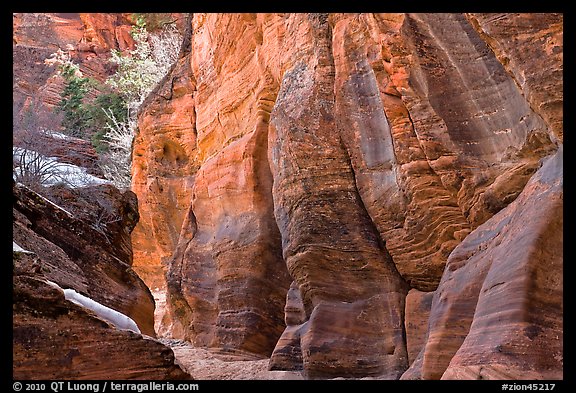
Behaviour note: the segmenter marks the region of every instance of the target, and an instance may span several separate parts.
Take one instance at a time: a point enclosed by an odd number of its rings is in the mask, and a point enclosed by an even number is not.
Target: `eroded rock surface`
[[[150,288],[160,306],[156,311],[156,330],[160,336],[167,335],[184,338],[183,330],[172,324],[178,325],[178,321],[174,321],[170,312],[171,305],[166,303],[167,292],[165,275],[167,271],[167,265],[178,242],[181,229],[189,209],[192,197],[192,188],[198,166],[194,161],[196,144],[194,97],[195,81],[187,77],[191,74],[189,59],[185,56],[190,49],[190,29],[185,34],[184,50],[170,75],[149,98],[145,111],[145,116],[139,126],[140,132],[135,136],[133,153],[134,157],[132,169],[132,189],[139,197],[139,206],[140,220],[132,235],[134,254],[134,268]]]
[[[172,350],[154,339],[153,319],[154,303],[149,290],[131,268],[132,256],[130,234],[138,219],[136,195],[130,191],[121,192],[109,184],[74,189],[58,186],[42,190],[53,202],[19,183],[14,183],[13,191],[13,378],[21,379],[191,379],[176,363]],[[130,317],[137,325],[142,334],[117,328],[90,310],[65,299],[63,288],[70,288],[98,303]]]
[[[140,198],[142,217],[134,236],[135,255],[140,255],[137,270],[148,273],[147,281],[161,284],[166,271],[169,312],[160,328],[172,335],[221,352],[271,357],[271,369],[301,370],[307,378],[367,377],[396,379],[402,375],[427,378],[471,378],[483,354],[494,361],[494,373],[485,376],[517,375],[515,369],[498,370],[498,356],[476,343],[460,346],[469,333],[464,319],[453,331],[462,341],[448,341],[445,349],[435,346],[433,329],[426,338],[423,319],[409,329],[405,326],[415,315],[404,299],[411,288],[431,293],[451,275],[445,263],[458,257],[457,247],[517,199],[546,156],[553,155],[561,144],[561,94],[532,94],[539,82],[541,91],[556,90],[562,68],[561,18],[541,14],[493,17],[466,14],[194,14],[181,58],[141,112],[134,152],[134,190]],[[529,42],[535,46],[530,53],[553,53],[545,61],[550,73],[540,70],[544,60],[530,61],[521,48]],[[525,358],[535,375],[559,377],[543,365],[528,353]],[[482,276],[457,278],[456,287],[482,286]],[[552,340],[558,329],[555,322],[543,329],[546,340]],[[431,328],[438,313],[432,304]],[[522,211],[508,208],[509,219]],[[518,75],[526,75],[526,83],[518,83]],[[502,58],[518,59],[506,65]],[[551,298],[562,299],[556,289]],[[406,335],[418,339],[407,344]],[[517,47],[512,37],[522,37]]]
[[[60,380],[64,379],[71,380],[81,379],[94,380],[159,379],[157,380],[192,379],[175,364],[172,350],[152,338],[129,331],[116,329],[88,310],[65,299],[62,291],[46,283],[41,274],[32,271],[22,272],[19,267],[13,278],[13,378],[19,380]],[[16,260],[21,258],[22,253],[14,253],[15,267],[21,264]],[[37,266],[43,266],[43,260],[36,259]]]
[[[427,337],[429,316],[434,292],[422,292],[415,289],[411,289],[406,297],[405,322],[407,351],[409,364],[412,365],[426,342]]]
[[[465,15],[471,23],[494,52],[497,57],[520,88],[533,110],[541,116],[550,127],[551,134],[561,142],[563,141],[563,14],[553,13],[524,13],[510,14],[488,13],[471,13]]]
[[[563,361],[563,278],[562,274],[563,254],[563,151],[561,148],[554,156],[550,157],[532,178],[516,200],[471,233],[450,255],[441,283],[435,293],[430,314],[428,336],[422,354],[422,362],[413,366],[417,370],[409,370],[406,378],[416,376],[427,379],[562,379]]]

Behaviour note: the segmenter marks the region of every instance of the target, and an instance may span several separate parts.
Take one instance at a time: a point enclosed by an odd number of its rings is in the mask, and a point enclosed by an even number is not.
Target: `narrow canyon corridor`
[[[126,53],[136,59],[143,27],[170,25],[179,39],[173,62],[140,101],[131,121],[135,133],[128,138],[130,181],[125,190],[115,187],[95,163],[103,154],[96,138],[50,137],[41,154],[78,165],[98,180],[78,188],[58,184],[38,189],[13,181],[14,378],[258,380],[563,380],[563,13],[284,13],[196,13],[192,14],[14,14],[14,107],[21,119],[33,107],[55,108],[66,83],[63,77],[38,65],[54,47],[67,48],[80,73],[103,81],[123,66],[109,61]],[[67,301],[61,291],[69,288],[135,322],[142,334],[110,325],[99,316]],[[14,136],[14,149],[22,165],[25,145]],[[55,336],[66,353],[58,355],[49,343]],[[48,365],[52,358],[59,359],[60,369]]]

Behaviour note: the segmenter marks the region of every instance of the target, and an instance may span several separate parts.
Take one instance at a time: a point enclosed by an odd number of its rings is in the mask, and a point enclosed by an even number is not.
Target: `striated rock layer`
[[[562,274],[563,254],[563,152],[561,148],[553,157],[549,158],[538,172],[533,176],[517,199],[470,234],[450,255],[441,283],[434,296],[430,313],[429,328],[425,346],[420,355],[421,359],[402,378],[443,379],[563,379],[563,278]]]
[[[550,128],[552,136],[562,142],[563,138],[563,14],[554,13],[538,14],[529,13],[513,14],[500,14],[496,13],[486,14],[473,13],[465,15],[473,26],[494,52],[497,57],[517,84],[533,110],[537,113],[546,121]]]
[[[406,298],[405,318],[406,340],[409,364],[412,365],[426,342],[429,316],[433,298],[435,292],[422,292],[415,289],[411,289]]]
[[[181,338],[185,337],[183,331],[173,324],[171,313],[165,311],[170,308],[170,303],[163,307],[166,301],[166,265],[174,250],[178,241],[180,230],[188,212],[192,196],[192,188],[198,166],[195,162],[196,139],[194,99],[195,79],[187,77],[191,74],[189,59],[184,56],[190,49],[190,28],[185,34],[184,50],[171,73],[150,96],[145,107],[146,116],[139,124],[139,132],[135,137],[133,144],[132,188],[139,198],[139,211],[141,220],[147,224],[137,224],[132,234],[132,240],[134,252],[134,268],[147,284],[159,305],[156,310],[156,331],[161,335],[169,334]]]
[[[556,89],[562,68],[561,17],[537,14],[504,16],[505,24],[492,24],[496,19],[475,14],[193,14],[179,61],[149,99],[139,116],[139,132],[134,143],[133,188],[140,200],[141,219],[132,236],[138,269],[160,289],[166,271],[168,313],[158,327],[165,333],[217,351],[271,357],[270,369],[301,370],[307,378],[362,377],[398,379],[412,362],[412,370],[422,366],[423,378],[440,378],[460,345],[451,344],[444,351],[424,336],[426,319],[415,319],[419,305],[405,301],[410,288],[431,293],[450,275],[444,267],[458,245],[518,197],[544,157],[554,154],[561,142],[561,93],[548,96],[531,93],[539,83],[541,92]],[[479,356],[496,357],[472,344],[454,359],[454,373],[445,377],[467,378]],[[535,53],[553,51],[546,64],[552,74],[539,70],[541,63],[520,55],[529,41]],[[523,356],[533,369],[547,375],[531,354]],[[435,351],[442,366],[429,373]],[[474,276],[472,285],[482,285],[483,278]],[[509,36],[522,37],[517,48]],[[425,355],[414,358],[423,344]],[[518,75],[526,75],[526,83],[519,82]],[[459,278],[459,285],[467,285],[467,278]],[[531,42],[531,36],[546,37]]]
[[[182,371],[174,362],[174,355],[171,349],[152,339],[130,331],[115,329],[86,309],[64,299],[63,292],[49,285],[36,275],[16,274],[13,280],[13,378],[19,380],[77,379],[98,380],[124,380],[129,379],[156,380],[191,379],[189,375]],[[19,258],[15,252],[14,259]]]

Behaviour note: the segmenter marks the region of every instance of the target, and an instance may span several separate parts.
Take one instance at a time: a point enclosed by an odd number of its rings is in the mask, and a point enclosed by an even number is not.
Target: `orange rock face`
[[[139,197],[139,213],[144,224],[137,225],[132,235],[134,254],[134,268],[145,281],[155,296],[156,300],[160,305],[156,310],[157,332],[162,335],[168,332],[178,337],[184,337],[179,332],[173,331],[170,313],[166,314],[162,303],[166,296],[165,265],[176,247],[182,225],[189,209],[192,197],[192,188],[198,166],[195,162],[196,140],[194,99],[192,95],[195,89],[195,80],[183,76],[191,74],[189,60],[181,57],[172,73],[180,76],[173,77],[157,93],[146,107],[145,115],[139,125],[140,132],[136,136],[134,142],[132,176],[132,188]]]
[[[561,68],[561,17],[534,14],[497,17],[469,14],[194,14],[178,65],[150,97],[139,118],[139,131],[134,146],[133,187],[140,200],[141,220],[133,236],[136,269],[162,290],[164,271],[167,278],[167,315],[159,327],[169,334],[218,351],[271,356],[271,369],[302,370],[308,378],[356,377],[399,378],[412,362],[413,378],[472,378],[483,355],[496,366],[489,378],[498,378],[500,359],[483,345],[494,340],[481,320],[478,331],[462,323],[452,330],[460,339],[447,339],[445,349],[433,343],[448,332],[425,334],[426,315],[416,320],[420,304],[405,299],[411,288],[441,296],[450,265],[463,245],[522,193],[544,158],[555,153],[561,143],[561,94],[529,94],[538,85],[541,91],[555,90]],[[521,53],[532,36],[544,37],[534,43],[533,53],[552,51],[545,61],[554,78]],[[485,277],[471,273],[456,279],[454,300],[468,286],[481,287]],[[537,361],[538,354],[526,355],[524,366],[535,370],[533,375],[558,377]],[[535,324],[543,340],[551,340],[558,332],[557,319],[548,326]],[[506,333],[523,322],[513,318],[499,325]],[[441,313],[433,302],[429,328]],[[505,210],[510,217],[521,213],[518,207]],[[513,365],[505,374],[520,377]],[[518,75],[526,75],[526,84],[518,83]],[[562,294],[555,289],[552,298],[559,300]],[[507,335],[506,344],[519,349]],[[517,47],[512,37],[523,37]]]

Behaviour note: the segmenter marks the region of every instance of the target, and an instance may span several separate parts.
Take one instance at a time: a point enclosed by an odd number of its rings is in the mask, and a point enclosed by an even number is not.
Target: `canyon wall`
[[[64,210],[17,183],[13,186],[14,294],[14,376],[18,378],[149,378],[158,379],[189,378],[174,363],[173,352],[151,338],[113,328],[88,310],[65,301],[62,293],[47,282],[73,289],[133,318],[144,335],[185,339],[225,360],[270,359],[269,369],[302,372],[305,378],[450,379],[561,379],[563,375],[563,14],[247,14],[180,14],[176,22],[185,33],[179,60],[149,96],[140,112],[133,148],[133,192],[122,193],[108,185],[76,189],[54,186],[48,196]],[[132,49],[130,14],[61,14],[13,13],[13,115],[21,117],[29,110],[48,113],[59,102],[63,81],[43,60],[59,48],[68,49],[84,74],[101,81],[113,71],[108,62],[110,49]],[[68,140],[46,153],[82,166],[99,176],[94,150]]]
[[[302,370],[308,378],[353,377],[398,378],[412,365],[402,378],[561,378],[562,308],[561,175],[562,115],[562,14],[194,14],[180,59],[141,112],[134,150],[133,187],[140,199],[141,219],[133,234],[137,269],[150,272],[149,280],[163,286],[163,273],[167,274],[167,312],[161,329],[219,352],[271,357],[271,369]],[[546,259],[554,278],[540,278],[545,249],[554,256]],[[505,359],[521,355],[521,359],[503,370]],[[539,207],[546,205],[550,216],[537,218]],[[514,338],[517,329],[524,329],[527,338]],[[510,317],[494,320],[499,309]],[[546,157],[555,155],[535,176]],[[527,344],[541,339],[538,350]]]

